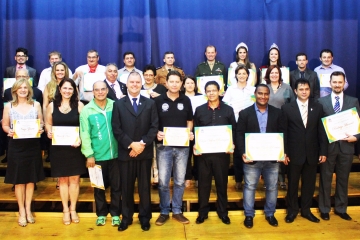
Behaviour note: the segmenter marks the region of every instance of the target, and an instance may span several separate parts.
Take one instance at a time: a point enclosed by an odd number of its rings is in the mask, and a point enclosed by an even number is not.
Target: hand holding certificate
[[[195,151],[195,155],[206,153],[219,153],[223,152],[226,153],[230,153],[234,151],[233,139],[232,134],[232,125],[223,125],[221,126],[195,127],[195,145],[194,147]]]
[[[13,128],[14,132],[13,137],[15,139],[37,138],[40,138],[40,136],[43,131],[40,122],[41,124],[40,119],[24,119],[20,120],[13,120]]]
[[[90,180],[91,182],[91,186],[94,187],[105,190],[103,178],[102,171],[102,169],[100,165],[95,165],[94,167],[90,167],[88,168]]]
[[[283,133],[245,133],[245,150],[246,160],[255,161],[281,161],[285,160]]]
[[[163,145],[166,146],[181,146],[181,147],[185,146],[189,146],[190,129],[189,128],[171,127],[164,127],[164,129],[163,134],[164,132]]]
[[[57,126],[53,126],[52,129],[52,145],[57,145],[72,146],[77,147],[80,145],[79,128],[80,127],[69,127]]]

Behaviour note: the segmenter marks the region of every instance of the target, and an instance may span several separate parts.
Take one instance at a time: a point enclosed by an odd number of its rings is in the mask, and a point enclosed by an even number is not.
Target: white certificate
[[[282,75],[282,79],[284,83],[290,84],[290,68],[288,67],[280,67],[280,68]],[[262,83],[266,84],[266,80],[265,82],[264,78],[266,74],[267,68],[263,68],[261,74],[262,76],[261,80],[262,78]]]
[[[91,182],[91,186],[94,187],[105,190],[103,178],[102,171],[102,169],[100,165],[95,165],[94,167],[90,168],[90,167],[88,168],[90,180]]]
[[[129,73],[122,73],[119,77],[120,82],[125,83],[123,84],[127,84],[127,79],[129,75]]]
[[[285,159],[284,152],[284,144],[283,133],[245,133],[245,153],[247,160],[258,161],[281,161]]]
[[[104,81],[104,74],[94,73],[84,73],[83,80],[83,87],[85,92],[89,92],[93,91],[93,84],[98,81]]]
[[[360,123],[358,113],[356,109],[357,108],[354,108],[332,115],[322,118],[322,120],[329,142],[329,143],[337,141],[345,138],[348,136],[345,134],[354,135],[360,133]]]
[[[147,98],[150,98],[150,94],[154,91],[151,89],[147,90],[140,90],[140,94],[143,96]]]
[[[227,86],[230,87],[235,86],[237,85],[237,81],[235,75],[235,69],[237,68],[229,68],[228,71],[228,79]],[[253,69],[249,69],[249,76],[247,82],[247,86],[255,86],[256,82],[257,82],[256,77],[256,71]]]
[[[211,76],[205,76],[197,77],[197,80],[198,92],[202,94],[205,94],[205,86],[207,82],[212,81],[216,81],[219,85],[220,89],[219,93],[222,94],[224,91],[224,82],[223,75],[215,75]]]
[[[189,98],[191,102],[193,112],[194,114],[197,107],[202,105],[206,103],[207,103],[208,100],[206,96],[204,95],[196,95],[198,96],[193,96],[189,97]]]
[[[14,133],[13,138],[16,139],[35,138],[40,138],[40,132],[39,134],[40,124],[40,119],[25,119],[21,120],[13,120],[13,125]]]
[[[199,127],[195,127],[195,144],[196,152],[201,154],[204,153],[211,153],[232,152],[234,151],[233,147],[232,126],[230,125],[223,125],[219,126],[213,126]]]
[[[328,88],[332,87],[330,85],[330,75],[332,74],[319,74],[320,87],[330,87]]]
[[[61,145],[70,146],[75,144],[79,139],[79,127],[69,127],[57,126],[53,126],[52,129],[52,134],[53,136],[52,141],[52,145]]]
[[[16,81],[16,78],[3,78],[3,92],[7,89],[12,87]],[[33,78],[29,78],[29,80],[28,80],[31,87],[33,84]]]
[[[163,131],[165,135],[163,141],[163,145],[166,146],[189,146],[189,138],[190,130],[189,128],[173,127],[164,127]]]

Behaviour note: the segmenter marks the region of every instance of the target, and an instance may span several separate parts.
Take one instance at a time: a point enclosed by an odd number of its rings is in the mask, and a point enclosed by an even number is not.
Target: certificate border
[[[247,160],[258,161],[267,161],[267,160],[257,160],[251,155],[247,153],[250,151],[246,150],[249,148],[247,148],[249,140],[249,139],[252,135],[267,134],[277,134],[277,138],[281,138],[279,140],[283,142],[283,150],[279,153],[278,158],[279,159],[272,159],[268,160],[269,161],[280,161],[285,160],[284,145],[284,138],[283,133],[245,133],[245,148],[246,158]]]
[[[60,128],[64,127],[68,128],[69,127],[74,127],[78,134],[77,138],[74,143],[79,140],[80,136],[79,133],[80,135],[79,127],[75,126],[76,127],[72,126],[52,126],[52,130],[54,133],[53,129],[56,128]],[[52,145],[59,146],[72,146],[70,145],[58,145],[56,142],[55,135],[52,139]]]
[[[40,138],[40,134],[41,135],[38,131],[35,137],[27,138],[19,138],[19,136],[15,133],[17,132],[14,132],[13,139],[27,139],[36,138]],[[20,119],[23,120],[36,120],[37,126],[38,124],[38,129],[40,129],[40,119]],[[17,123],[18,120],[13,120],[13,128],[15,131]]]
[[[197,139],[199,135],[199,131],[201,128],[214,127],[225,127],[225,131],[230,135],[230,141],[227,147],[226,152],[222,152],[220,153],[225,153],[229,152],[233,153],[234,152],[233,145],[232,127],[231,125],[217,125],[215,126],[206,126],[196,127],[194,128],[195,134],[195,143],[194,145],[196,149],[196,154],[202,154],[203,152],[199,144],[196,140]],[[207,154],[212,154],[210,153],[204,153]]]

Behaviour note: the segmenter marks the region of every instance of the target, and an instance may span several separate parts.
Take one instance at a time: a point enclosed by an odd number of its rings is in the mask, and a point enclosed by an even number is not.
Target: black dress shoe
[[[301,216],[307,219],[312,222],[317,223],[321,222],[320,221],[319,219],[315,217],[312,213],[307,213],[309,214],[301,214]]]
[[[324,220],[329,220],[330,218],[329,213],[324,213],[320,212],[320,217]]]
[[[296,214],[290,213],[286,215],[285,219],[286,223],[292,223],[296,217],[298,215]]]
[[[128,227],[128,225],[132,225],[125,222],[121,222],[118,228],[118,231],[125,231]]]
[[[145,223],[141,223],[141,229],[144,231],[148,231],[150,228],[150,223],[148,222],[143,222]]]
[[[278,222],[276,218],[273,216],[266,216],[265,218],[271,226],[277,227],[278,226]]]
[[[222,221],[224,224],[230,224],[230,218],[227,216],[220,217],[219,215],[219,217]]]
[[[248,228],[252,228],[253,226],[253,217],[251,216],[246,216],[244,222],[244,226]]]
[[[208,219],[208,216],[198,216],[196,220],[196,224],[201,224],[206,220],[204,219]]]
[[[346,212],[344,213],[340,213],[336,211],[334,213],[342,218],[342,219],[350,221],[348,220],[352,220],[352,219]]]
[[[1,159],[1,163],[7,163],[7,157],[5,157],[2,161]]]

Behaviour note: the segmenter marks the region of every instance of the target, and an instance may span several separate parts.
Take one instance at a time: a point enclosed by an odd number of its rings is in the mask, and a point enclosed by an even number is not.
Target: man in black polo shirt
[[[230,160],[230,155],[227,153],[208,153],[206,154],[199,155],[198,164],[199,173],[198,188],[199,210],[199,215],[196,220],[197,225],[202,223],[208,218],[209,206],[209,198],[211,189],[212,175],[214,175],[217,195],[217,214],[224,224],[230,224],[230,220],[226,209],[227,203],[227,194],[228,172]],[[236,121],[232,107],[227,105],[219,99],[219,91],[220,87],[216,81],[208,81],[205,86],[205,92],[208,98],[208,102],[202,105],[197,108],[194,117],[194,125],[197,127],[207,126],[230,125],[232,126],[233,138],[234,140],[235,133]]]
[[[193,116],[191,103],[189,98],[180,92],[182,81],[180,73],[176,71],[170,71],[167,76],[166,81],[167,92],[155,98],[159,119],[159,130],[157,136],[157,145],[156,152],[157,164],[159,172],[159,181],[160,211],[160,215],[156,221],[156,225],[161,226],[169,219],[170,205],[170,196],[169,185],[172,169],[173,171],[173,179],[174,185],[172,199],[172,207],[173,219],[175,219],[181,223],[185,224],[189,223],[188,218],[184,217],[181,211],[183,195],[185,186],[185,176],[189,151],[189,147],[179,147],[165,146],[161,143],[164,137],[163,128],[166,127],[178,127],[189,128],[192,132],[193,124]],[[189,138],[193,140],[194,137],[191,131]]]

